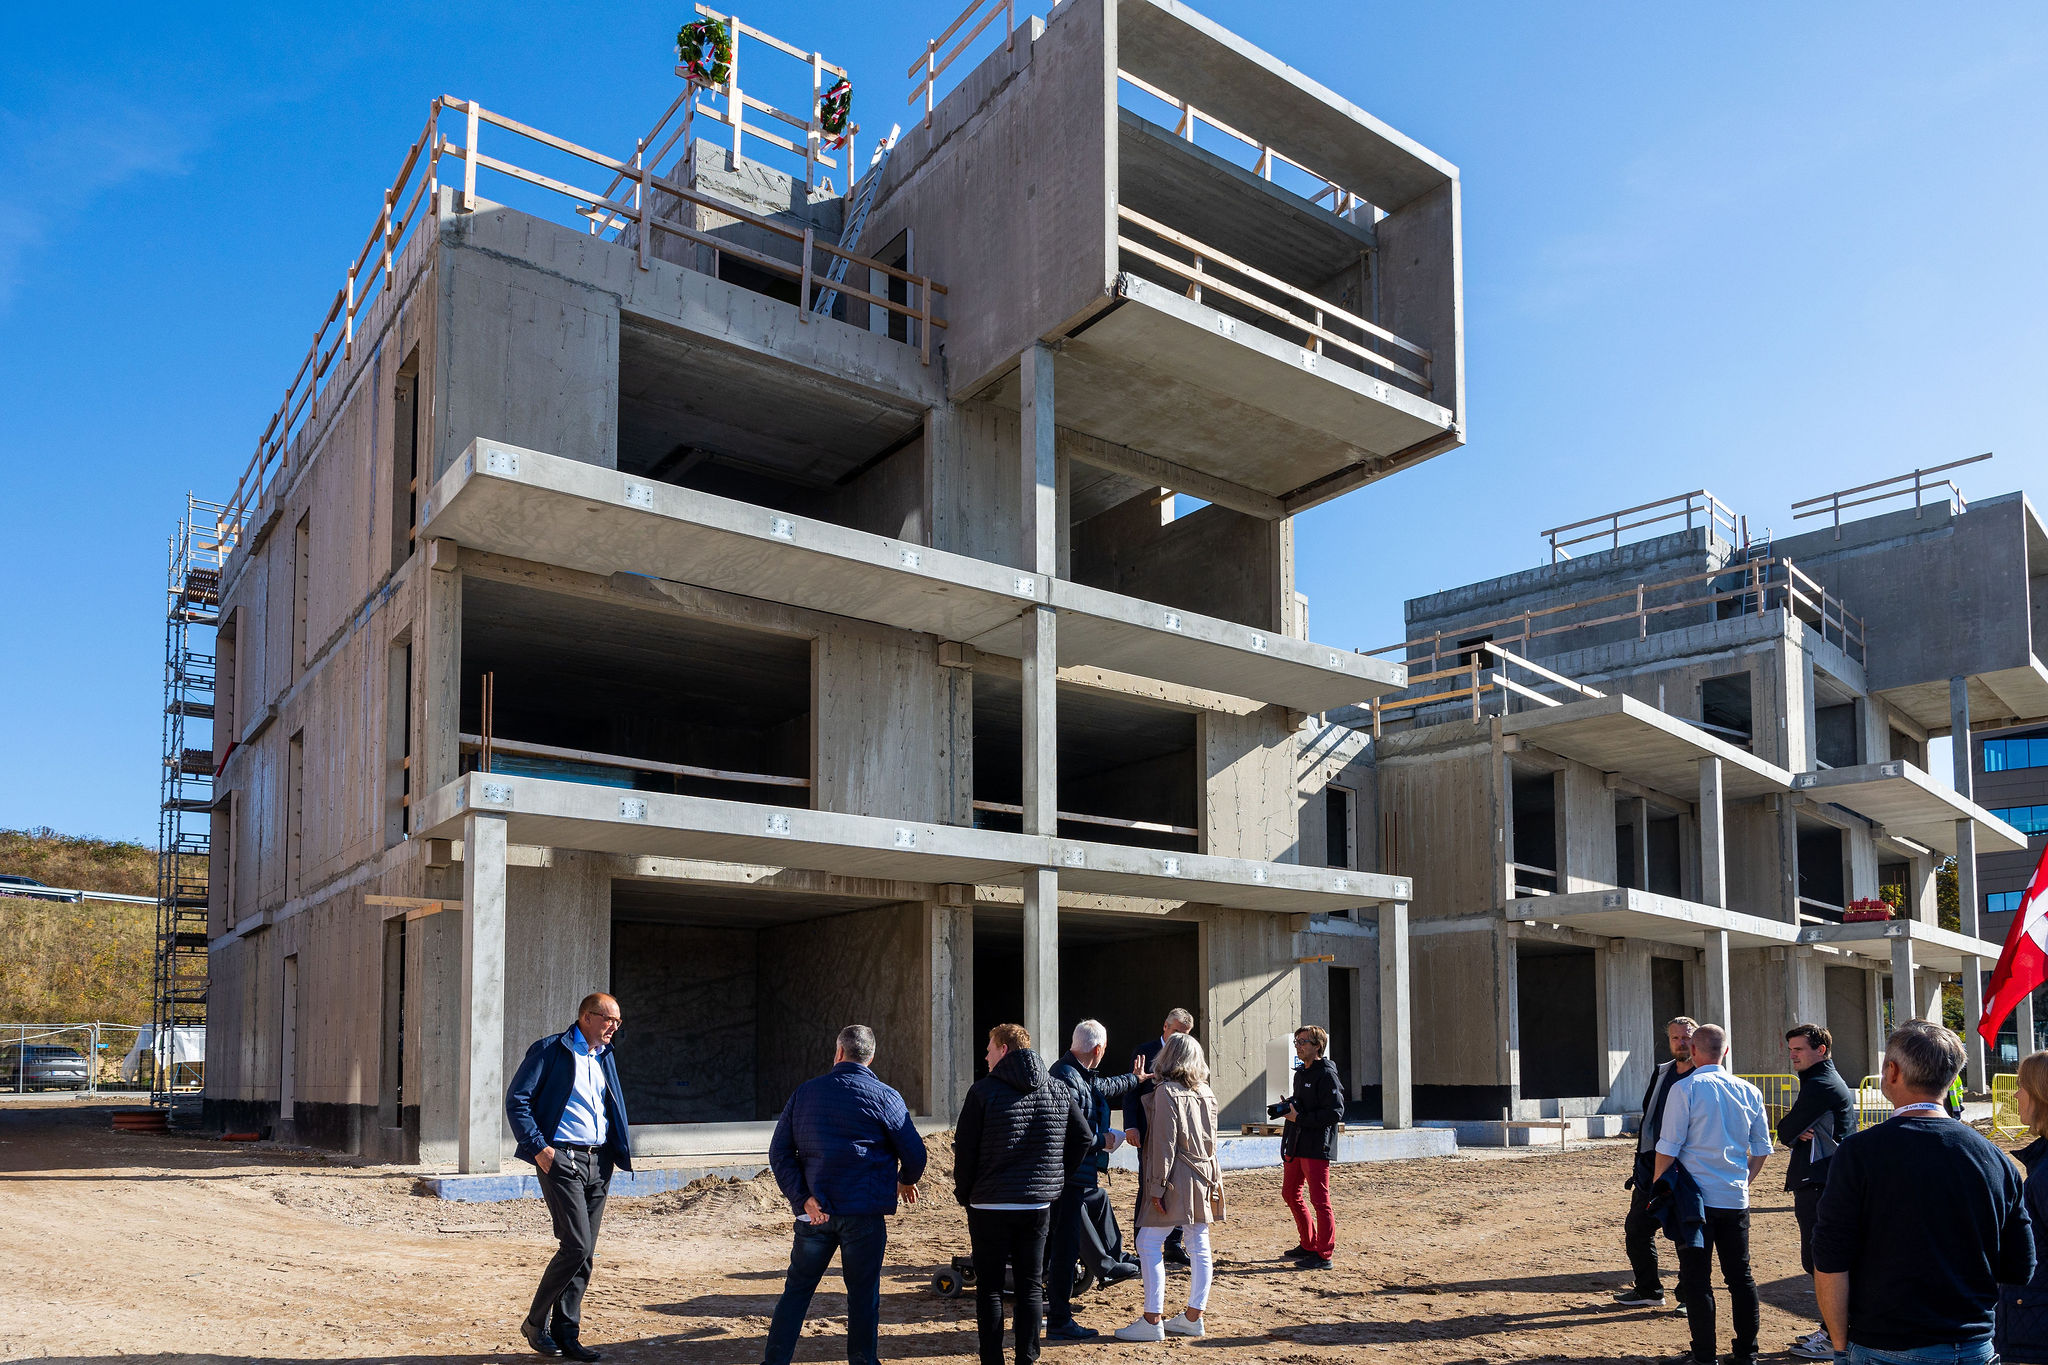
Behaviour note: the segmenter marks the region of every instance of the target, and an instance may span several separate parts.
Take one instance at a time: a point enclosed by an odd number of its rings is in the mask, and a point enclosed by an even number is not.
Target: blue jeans
[[[851,1365],[877,1365],[881,1274],[887,1238],[885,1215],[868,1215],[833,1215],[821,1228],[804,1221],[795,1222],[790,1260],[783,1291],[771,1321],[763,1359],[764,1365],[790,1365],[812,1297],[837,1250],[847,1294],[847,1358]]]
[[[1996,1358],[1992,1341],[1986,1340],[1978,1343],[1955,1345],[1948,1344],[1903,1350],[1881,1351],[1852,1343],[1846,1355],[1838,1353],[1835,1358],[1838,1365],[1845,1361],[1849,1365],[1987,1365]]]

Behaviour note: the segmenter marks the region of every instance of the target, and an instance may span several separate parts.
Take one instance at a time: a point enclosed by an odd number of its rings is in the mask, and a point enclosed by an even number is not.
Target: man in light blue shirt
[[[562,1033],[561,1044],[573,1055],[571,1085],[560,1119],[552,1136],[553,1146],[575,1145],[602,1149],[607,1133],[603,1102],[606,1085],[601,1059],[607,1048],[607,1044],[591,1042],[580,1025]]]
[[[1752,1365],[1759,1327],[1759,1301],[1749,1262],[1749,1192],[1774,1146],[1760,1092],[1752,1084],[1725,1071],[1726,1032],[1720,1025],[1703,1024],[1693,1032],[1691,1043],[1694,1070],[1671,1087],[1656,1148],[1655,1179],[1661,1183],[1676,1164],[1701,1192],[1704,1206],[1703,1246],[1678,1248],[1680,1302],[1686,1307],[1691,1334],[1691,1353],[1675,1359],[1713,1365],[1717,1348],[1710,1266],[1717,1254],[1732,1301],[1734,1365]]]

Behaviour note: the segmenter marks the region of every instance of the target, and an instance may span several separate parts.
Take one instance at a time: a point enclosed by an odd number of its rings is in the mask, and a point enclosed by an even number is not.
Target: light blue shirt
[[[1665,1106],[1657,1153],[1675,1158],[1694,1179],[1708,1208],[1745,1209],[1749,1206],[1748,1159],[1774,1150],[1761,1093],[1755,1086],[1717,1065],[1700,1066],[1673,1086]]]
[[[563,1034],[563,1043],[574,1059],[574,1080],[559,1122],[551,1139],[555,1144],[568,1143],[601,1146],[606,1141],[607,1127],[603,1102],[605,1079],[600,1059],[607,1048],[602,1045],[593,1048],[578,1025]]]

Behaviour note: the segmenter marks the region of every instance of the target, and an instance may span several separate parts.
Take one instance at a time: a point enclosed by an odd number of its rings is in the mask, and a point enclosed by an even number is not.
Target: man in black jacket
[[[1678,1016],[1667,1023],[1664,1030],[1671,1059],[1657,1066],[1645,1091],[1633,1171],[1625,1186],[1630,1191],[1630,1203],[1624,1226],[1625,1245],[1635,1283],[1613,1295],[1618,1304],[1630,1307],[1662,1307],[1666,1302],[1655,1239],[1659,1224],[1647,1207],[1654,1188],[1655,1145],[1661,1131],[1664,1106],[1672,1087],[1692,1070],[1690,1041],[1697,1024],[1690,1017]]]
[[[1881,1090],[1893,1106],[1893,1116],[1846,1139],[1833,1158],[1815,1222],[1813,1248],[1817,1297],[1836,1352],[1852,1361],[1922,1359],[1976,1365],[1993,1359],[1992,1335],[2000,1285],[2025,1285],[2034,1265],[2034,1234],[2023,1205],[2020,1172],[2003,1151],[1943,1110],[1943,1096],[1964,1063],[1964,1047],[1955,1034],[1930,1021],[1912,1018],[1891,1032],[1882,1065]]]
[[[1785,1033],[1789,1060],[1801,1083],[1796,1099],[1776,1126],[1776,1137],[1791,1150],[1784,1187],[1793,1194],[1803,1270],[1813,1273],[1812,1240],[1813,1226],[1834,1149],[1856,1129],[1856,1100],[1831,1059],[1831,1034],[1825,1027],[1801,1022]],[[1834,1351],[1823,1325],[1790,1347],[1792,1353],[1802,1358],[1832,1360]]]
[[[955,1198],[966,1208],[975,1278],[981,1365],[1003,1365],[1003,1290],[1006,1265],[1015,1277],[1015,1365],[1028,1365],[1039,1358],[1046,1240],[1051,1207],[1070,1176],[1088,1154],[1094,1135],[1069,1089],[1052,1081],[1022,1025],[1002,1024],[991,1030],[985,1056],[990,1072],[970,1088],[955,1128]]]
[[[1146,1076],[1168,1037],[1178,1033],[1192,1033],[1195,1018],[1188,1009],[1176,1007],[1170,1011],[1163,1022],[1160,1036],[1141,1045],[1133,1059],[1133,1073]],[[1145,1101],[1153,1091],[1153,1082],[1144,1078],[1139,1085],[1123,1097],[1123,1110],[1126,1128],[1135,1133],[1134,1144],[1142,1146],[1148,1122]],[[1184,1248],[1181,1230],[1177,1227],[1170,1232],[1164,1247],[1163,1258],[1169,1265],[1188,1266],[1189,1259]],[[1133,1211],[1134,1228],[1142,1212],[1143,1200],[1142,1181]]]
[[[1294,1044],[1299,1065],[1294,1069],[1291,1099],[1286,1110],[1281,1142],[1284,1168],[1283,1197],[1293,1214],[1299,1237],[1298,1246],[1288,1253],[1300,1269],[1329,1269],[1334,1248],[1334,1225],[1329,1193],[1329,1167],[1336,1148],[1337,1129],[1345,1111],[1342,1084],[1333,1062],[1327,1056],[1328,1032],[1319,1026],[1307,1025],[1295,1030]]]
[[[1068,1090],[1089,1121],[1094,1134],[1085,1158],[1070,1175],[1053,1210],[1048,1244],[1046,1338],[1053,1340],[1086,1340],[1100,1334],[1074,1321],[1071,1310],[1071,1296],[1086,1223],[1096,1205],[1113,1231],[1115,1218],[1099,1191],[1101,1173],[1108,1169],[1110,1155],[1124,1140],[1122,1131],[1110,1125],[1110,1102],[1120,1100],[1143,1082],[1136,1073],[1103,1078],[1097,1071],[1106,1053],[1107,1030],[1098,1020],[1083,1020],[1073,1031],[1070,1050],[1051,1066],[1050,1077]],[[1096,1271],[1106,1284],[1138,1275],[1137,1267],[1119,1259],[1113,1265],[1097,1264]],[[1116,1244],[1105,1239],[1106,1248]]]

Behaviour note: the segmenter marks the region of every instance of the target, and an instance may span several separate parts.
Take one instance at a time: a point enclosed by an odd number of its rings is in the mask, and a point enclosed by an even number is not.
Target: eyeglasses
[[[595,1020],[601,1024],[608,1023],[616,1027],[622,1026],[621,1016],[591,1013],[585,1015],[584,1018]]]

